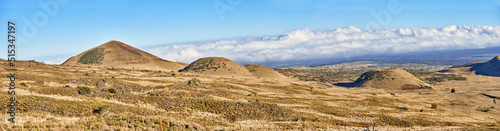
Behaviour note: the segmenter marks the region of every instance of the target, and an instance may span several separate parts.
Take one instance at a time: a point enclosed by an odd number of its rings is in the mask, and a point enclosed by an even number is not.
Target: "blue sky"
[[[496,0],[266,0],[149,0],[145,1],[133,0],[0,0],[0,22],[7,23],[8,19],[16,21],[18,25],[18,38],[25,39],[18,44],[18,59],[42,59],[47,56],[62,55],[74,55],[111,40],[118,40],[139,48],[156,45],[225,39],[229,39],[237,37],[251,37],[276,36],[292,30],[307,28],[312,30],[320,28],[336,29],[351,25],[365,31],[368,22],[374,23],[391,28],[418,27],[427,28],[437,28],[450,25],[485,26],[498,26],[500,22],[500,3]],[[393,5],[399,9],[398,13],[389,12],[390,20],[385,19],[385,24],[377,20],[377,14],[389,11],[388,5]],[[26,26],[30,24],[35,24],[36,33],[27,31],[23,32],[22,26]],[[6,50],[7,43],[3,42],[5,46],[0,46],[0,58],[6,59],[7,54]],[[44,10],[43,3],[55,3],[48,8],[56,11],[51,13]],[[45,21],[42,17],[35,17],[44,23],[36,22],[33,16],[47,16]],[[222,7],[225,12],[218,12],[216,7]],[[6,36],[6,30],[0,32],[0,36]],[[5,37],[1,40],[6,41]]]

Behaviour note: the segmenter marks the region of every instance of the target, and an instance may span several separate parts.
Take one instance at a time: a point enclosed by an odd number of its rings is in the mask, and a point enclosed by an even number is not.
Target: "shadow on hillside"
[[[354,83],[334,83],[336,84],[332,84],[334,85],[342,87],[350,88],[354,87],[353,84]]]

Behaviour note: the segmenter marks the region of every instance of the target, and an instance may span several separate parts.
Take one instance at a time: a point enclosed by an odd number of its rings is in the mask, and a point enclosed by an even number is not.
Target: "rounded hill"
[[[230,76],[236,76],[234,75],[243,76],[252,76],[252,75],[247,69],[240,65],[226,58],[220,57],[204,57],[206,58],[201,58],[190,64],[182,70],[180,71],[183,72],[197,73],[209,75]]]
[[[352,86],[357,87],[369,87],[389,89],[403,90],[422,89],[428,89],[432,88],[430,85],[422,81],[408,72],[398,68],[392,68],[394,69],[374,70],[363,73],[353,84],[352,82]]]
[[[164,60],[158,57],[141,50],[133,47],[124,43],[117,41],[110,41],[106,43],[96,47],[90,49],[76,56],[74,56],[65,61],[62,65],[67,65],[78,66],[82,65],[91,66],[116,67],[117,68],[129,68],[151,70],[165,70],[176,71],[185,67],[186,64]]]

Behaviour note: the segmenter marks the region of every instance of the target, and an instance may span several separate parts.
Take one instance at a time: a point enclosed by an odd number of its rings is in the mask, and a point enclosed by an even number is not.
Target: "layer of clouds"
[[[331,30],[326,28],[313,30],[307,28],[290,31],[278,36],[267,36],[256,38],[238,38],[207,42],[200,44],[176,44],[155,48],[148,51],[153,54],[168,60],[189,63],[203,57],[216,56],[224,57],[238,62],[249,63],[280,62],[316,59],[341,58],[381,54],[392,54],[416,52],[458,49],[467,49],[482,48],[496,46],[500,46],[500,27],[484,26],[453,26],[438,28],[390,28],[375,30],[364,30],[351,26]]]

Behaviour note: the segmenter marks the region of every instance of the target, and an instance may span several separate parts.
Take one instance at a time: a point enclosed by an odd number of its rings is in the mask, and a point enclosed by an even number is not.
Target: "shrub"
[[[100,106],[98,109],[94,109],[93,112],[94,113],[100,114],[104,112],[103,111],[109,108],[109,106],[107,105],[102,105],[104,106]]]
[[[395,93],[389,93],[393,96],[395,96]]]
[[[434,103],[432,104],[431,105],[432,110],[433,109],[437,109],[438,107],[438,105]]]
[[[200,84],[200,80],[196,78],[195,78],[188,80],[188,85],[193,86],[198,86]]]
[[[89,73],[85,73],[84,76],[90,76],[90,74]]]
[[[114,88],[110,88],[109,90],[108,88],[108,92],[113,93],[113,94],[117,92],[116,91]]]
[[[77,89],[78,87],[78,93],[81,95],[90,94],[91,93],[91,89],[88,87],[82,87],[78,86]]]
[[[25,87],[27,87],[26,83],[22,82],[24,83],[21,83],[19,84]]]
[[[477,109],[478,111],[485,112],[489,112],[491,108],[483,107],[481,107]]]
[[[406,84],[402,86],[401,85],[401,90],[411,90],[420,89],[420,87],[416,85],[412,84]]]
[[[397,109],[405,111],[408,111],[409,108],[405,107],[397,107]]]
[[[64,87],[71,87],[69,85],[65,85]]]
[[[451,89],[451,93],[455,93],[455,89],[453,89],[455,88]]]

